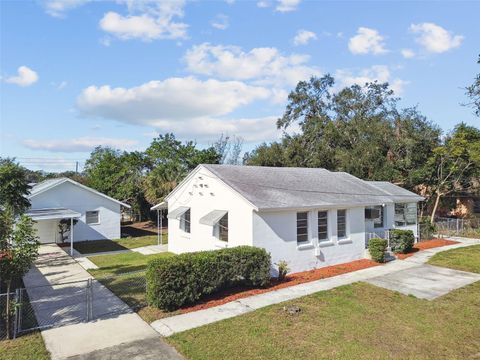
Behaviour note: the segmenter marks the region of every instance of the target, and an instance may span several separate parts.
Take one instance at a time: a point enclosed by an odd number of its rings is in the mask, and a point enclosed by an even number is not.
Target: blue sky
[[[95,145],[107,145],[126,150],[145,149],[155,134],[173,132],[178,138],[195,140],[203,146],[213,143],[222,133],[244,137],[246,151],[261,142],[275,140],[281,135],[275,128],[275,120],[282,114],[288,93],[298,81],[313,75],[333,74],[339,87],[373,80],[388,81],[406,106],[418,105],[420,111],[447,132],[460,120],[478,126],[479,121],[470,109],[459,105],[466,101],[463,88],[471,83],[480,69],[476,62],[480,51],[479,2],[322,2],[291,0],[241,1],[131,1],[48,0],[44,1],[1,1],[0,102],[0,156],[14,156],[31,169],[59,170],[74,169],[74,161],[84,161]]]

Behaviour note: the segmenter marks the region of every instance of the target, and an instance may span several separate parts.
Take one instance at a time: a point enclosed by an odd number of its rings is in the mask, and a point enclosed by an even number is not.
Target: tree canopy
[[[439,145],[440,129],[424,117],[415,107],[407,108],[399,108],[398,101],[387,84],[369,83],[363,86],[353,85],[334,92],[334,80],[329,74],[321,78],[313,77],[308,81],[299,82],[295,90],[289,94],[287,107],[282,117],[277,120],[277,127],[286,131],[281,141],[261,145],[246,157],[246,163],[254,165],[312,167],[322,167],[330,170],[345,171],[364,179],[393,181],[411,188],[420,183],[425,170],[424,166],[433,149]],[[292,134],[287,132],[296,125],[300,130]]]
[[[15,216],[22,213],[30,207],[30,202],[26,197],[29,193],[31,188],[27,176],[27,170],[23,167],[15,163],[14,159],[6,158],[0,158],[0,207],[11,210]]]
[[[467,96],[471,99],[471,103],[469,105],[473,107],[476,114],[476,115],[480,117],[480,73],[476,75],[476,76],[473,83],[469,86],[467,88]],[[477,63],[480,64],[480,54]]]

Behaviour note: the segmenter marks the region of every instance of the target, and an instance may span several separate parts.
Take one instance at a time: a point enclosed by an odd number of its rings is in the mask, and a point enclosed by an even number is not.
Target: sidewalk
[[[396,260],[380,266],[365,269],[354,272],[289,287],[253,296],[241,299],[219,306],[193,312],[178,315],[158,320],[150,325],[159,333],[164,336],[170,336],[176,333],[184,331],[240,315],[271,305],[294,299],[315,293],[321,291],[329,290],[336,287],[349,284],[360,281],[366,281],[416,267],[425,263],[436,253],[447,250],[471,245],[480,244],[480,240],[476,239],[455,238],[453,239],[462,243],[453,245],[421,251],[410,257],[405,260]]]
[[[87,304],[85,300],[85,281],[91,278],[90,274],[68,255],[56,245],[42,245],[39,250],[40,255],[34,266],[23,279],[37,319],[40,325],[49,327],[41,331],[47,350],[51,353],[52,359],[64,359],[74,356],[83,355],[103,349],[110,348],[113,356],[116,351],[114,347],[123,344],[125,349],[129,343],[141,340],[155,339],[162,350],[158,357],[166,359],[182,359],[177,353],[160,339],[157,333],[124,303],[104,286],[96,281],[92,281],[93,291],[93,306],[94,321],[84,322]]]

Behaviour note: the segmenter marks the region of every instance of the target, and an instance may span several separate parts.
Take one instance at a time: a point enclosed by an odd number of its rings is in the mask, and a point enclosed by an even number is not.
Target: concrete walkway
[[[65,359],[72,356],[84,355],[103,349],[110,348],[110,354],[117,351],[115,347],[119,345],[128,348],[128,344],[140,340],[155,339],[159,344],[157,348],[158,358],[171,359],[182,359],[179,355],[159,338],[158,334],[122,301],[97,281],[91,279],[91,286],[93,298],[91,312],[95,320],[86,322],[88,310],[86,301],[87,291],[86,285],[91,277],[81,266],[56,245],[42,245],[39,250],[40,255],[34,266],[24,278],[24,282],[39,325],[45,328],[41,332],[45,344],[53,359]]]
[[[163,336],[170,336],[177,333],[240,315],[271,305],[276,304],[340,286],[360,281],[365,281],[386,277],[406,271],[407,276],[415,276],[418,272],[422,273],[424,264],[430,257],[439,252],[447,250],[471,245],[480,244],[480,240],[457,238],[462,243],[453,245],[421,251],[409,258],[390,262],[384,265],[365,269],[333,277],[293,286],[253,296],[241,299],[222,305],[194,312],[174,316],[158,320],[150,325]],[[457,282],[455,288],[480,280],[480,275],[475,274],[469,278],[469,282],[464,278]],[[447,286],[453,289],[452,283]]]

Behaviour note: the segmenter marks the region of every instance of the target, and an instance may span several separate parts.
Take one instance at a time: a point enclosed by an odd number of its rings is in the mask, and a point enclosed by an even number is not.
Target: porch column
[[[160,225],[159,221],[160,223],[159,214],[159,209],[157,209],[157,245],[160,245],[161,241],[160,234]]]
[[[70,248],[70,254],[73,258],[73,233],[74,229],[73,218],[72,216],[70,219],[70,243],[71,241]]]
[[[163,246],[163,234],[162,230],[163,226],[162,227],[163,217],[163,209],[161,209],[160,212],[160,231],[159,229],[160,233],[161,243]]]

